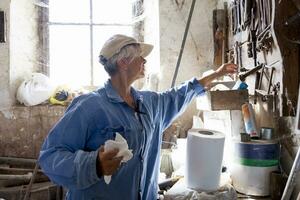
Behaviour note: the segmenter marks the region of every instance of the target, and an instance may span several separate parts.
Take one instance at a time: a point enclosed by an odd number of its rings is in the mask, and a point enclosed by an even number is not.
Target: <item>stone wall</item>
[[[25,158],[38,158],[40,148],[44,139],[47,135],[52,126],[57,122],[64,112],[65,108],[64,106],[59,106],[41,105],[39,106],[29,107],[19,106],[15,106],[0,112],[0,156],[22,157]]]

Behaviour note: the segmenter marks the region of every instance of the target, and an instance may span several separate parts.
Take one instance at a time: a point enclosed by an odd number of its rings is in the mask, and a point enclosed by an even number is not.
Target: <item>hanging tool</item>
[[[231,8],[231,15],[232,19],[231,17],[232,30],[232,34],[235,35],[237,32],[237,7],[235,2],[233,2]]]
[[[256,90],[258,87],[259,80],[260,78],[260,74],[259,69],[262,68],[262,65],[257,65],[257,52],[256,48],[257,44],[257,34],[256,36],[257,30],[257,26],[255,26],[255,17],[256,17],[254,13],[256,12],[256,8],[255,4],[252,5],[254,5],[252,9],[252,14],[251,27],[249,33],[249,40],[250,38],[248,45],[248,57],[253,57],[254,66],[254,70],[252,70],[256,72],[255,86],[254,95],[254,104],[256,104],[257,96]],[[251,69],[250,71],[252,71]]]
[[[243,9],[244,11],[243,16],[244,14],[242,25],[242,30],[246,30],[246,28],[250,25],[251,19],[251,10],[252,0],[245,0],[243,3]]]
[[[183,52],[187,36],[191,20],[195,4],[196,0],[193,0],[191,6],[189,13],[188,19],[185,30],[184,35],[181,46],[179,55],[176,66],[172,82],[171,87],[174,87],[178,73],[178,72],[180,65]]]
[[[263,65],[259,65],[246,72],[239,75],[239,79],[243,82],[245,81],[246,77],[247,77],[252,74],[253,74],[259,70],[263,67]]]
[[[262,80],[265,73],[265,69],[267,66],[268,65],[263,65],[262,69],[260,73],[260,79],[258,87],[259,88],[255,90],[255,91],[262,96],[262,100],[263,102],[267,101],[270,96],[273,96],[270,94],[271,90],[271,89],[273,78],[274,73],[275,69],[274,67],[271,68],[271,72],[270,77],[268,81],[268,89],[267,91],[261,90]]]
[[[249,39],[248,48],[248,56],[249,58],[253,58],[254,64],[254,66],[257,66],[257,53],[256,46],[257,40],[256,33],[256,29],[252,29],[254,30],[250,30],[249,32],[248,41]]]
[[[260,64],[262,65],[262,69],[261,70],[259,79],[258,86],[255,90],[255,95],[260,94],[262,97],[262,101],[266,102],[271,95],[275,97],[274,93],[273,95],[270,94],[272,85],[273,79],[275,68],[271,66],[279,62],[279,60],[276,61],[270,64]],[[265,75],[268,81],[268,87],[267,91],[261,90],[262,83],[263,77]],[[270,77],[267,77],[267,73],[265,72],[266,67],[267,69],[271,69],[271,72]]]
[[[277,82],[273,87],[273,113],[275,113],[276,115],[277,111],[277,102],[278,94],[280,90],[280,82]]]
[[[236,64],[238,67],[239,71],[243,68],[242,57],[242,45],[243,43],[236,41],[233,47],[234,57],[233,61],[235,65]]]
[[[271,49],[273,43],[273,39],[271,31],[271,25],[267,26],[257,37],[257,51],[266,50],[267,52],[270,48]]]
[[[272,67],[271,72],[270,78],[269,81],[267,94],[269,95],[271,90],[272,82],[275,69],[276,68]]]
[[[260,73],[260,78],[259,76],[260,79],[259,80],[257,89],[260,90],[261,88],[263,76],[265,68],[265,66],[266,65],[262,64],[261,72]]]
[[[241,7],[240,3],[241,4],[240,0],[236,0],[236,7],[237,11],[236,9],[237,15],[237,32],[240,32],[242,30],[241,26],[242,22],[241,24],[242,19],[241,16],[242,18],[241,13]]]

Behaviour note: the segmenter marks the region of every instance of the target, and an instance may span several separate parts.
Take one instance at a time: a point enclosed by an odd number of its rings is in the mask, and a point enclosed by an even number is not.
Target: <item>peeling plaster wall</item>
[[[204,71],[210,70],[213,66],[213,32],[212,27],[213,9],[217,9],[218,1],[216,0],[205,0],[203,1],[196,1],[196,2],[186,42],[177,78],[176,85],[180,84],[180,83],[193,77],[200,77]],[[170,88],[177,61],[179,54],[182,41],[192,1],[193,0],[164,0],[159,2],[159,17],[160,23],[159,27],[160,35],[160,64],[161,70],[159,86],[159,90],[162,91]],[[195,103],[192,103],[187,110],[179,119],[183,123],[185,131],[190,128],[192,124],[192,116],[197,113]]]
[[[25,77],[29,77],[31,73],[37,71],[37,61],[36,61],[38,37],[37,34],[37,7],[33,5],[34,0],[11,0],[11,20],[10,24],[11,28],[10,39],[11,40],[10,47],[10,93],[15,97],[16,90]]]
[[[33,72],[37,72],[37,61],[36,61],[38,37],[37,36],[37,7],[34,6],[33,1],[23,0],[1,0],[0,5],[0,9],[6,12],[7,29],[6,33],[7,43],[0,43],[0,93],[1,97],[0,106],[0,110],[6,109],[15,104],[15,97],[16,91],[21,82]]]
[[[154,45],[154,47],[151,53],[146,59],[147,59],[146,68],[146,77],[144,81],[143,79],[142,89],[144,90],[148,90],[157,91],[158,89],[158,77],[160,70],[160,46],[159,23],[159,0],[145,0],[144,3],[144,9],[145,7],[144,14],[145,18],[144,19],[144,31],[145,32],[141,33],[144,37],[144,42]]]
[[[10,28],[8,23],[6,23],[6,34],[7,38],[6,43],[0,43],[0,98],[0,110],[11,105],[11,99],[9,91],[9,40],[10,38],[8,37]],[[6,22],[9,21],[9,14],[10,0],[1,0],[0,3],[0,10],[5,12],[6,16]]]
[[[7,40],[6,43],[0,43],[0,156],[29,157],[36,158],[39,152],[40,146],[48,132],[53,125],[63,113],[65,107],[59,107],[37,106],[33,107],[15,106],[16,102],[15,98],[17,89],[20,84],[25,78],[30,76],[32,72],[38,72],[37,51],[38,40],[37,29],[37,7],[33,4],[34,0],[0,0],[0,10],[5,11],[6,17],[6,27],[7,25],[6,36]]]

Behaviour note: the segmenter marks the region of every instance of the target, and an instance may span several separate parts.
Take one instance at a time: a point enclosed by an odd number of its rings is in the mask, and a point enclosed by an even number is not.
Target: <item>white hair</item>
[[[130,44],[121,48],[120,52],[114,55],[109,59],[108,60],[103,57],[104,56],[100,56],[100,63],[105,66],[104,67],[106,71],[110,76],[114,75],[117,71],[118,69],[117,65],[117,61],[121,60],[122,59],[128,59],[130,63],[134,58],[140,56],[141,50],[140,45],[138,44]]]

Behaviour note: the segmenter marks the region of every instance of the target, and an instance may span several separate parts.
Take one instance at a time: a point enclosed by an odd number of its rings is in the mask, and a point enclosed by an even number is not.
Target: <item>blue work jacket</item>
[[[63,186],[68,189],[67,200],[118,200],[122,199],[127,200],[134,200],[139,199],[139,194],[142,200],[153,200],[157,199],[159,166],[160,151],[163,131],[169,126],[176,117],[180,115],[195,96],[202,94],[205,91],[195,78],[179,86],[162,93],[158,93],[149,91],[138,91],[133,88],[130,89],[138,108],[135,110],[128,106],[112,86],[111,81],[108,80],[104,87],[96,91],[75,98],[62,117],[52,129],[48,135],[44,143],[40,152],[39,163],[44,173],[55,183]],[[125,163],[113,174],[110,184],[105,183],[103,177],[98,177],[96,170],[96,161],[99,148],[104,144],[106,140],[114,139],[116,132],[120,133],[128,142],[129,149],[132,149],[133,155],[132,159]]]

